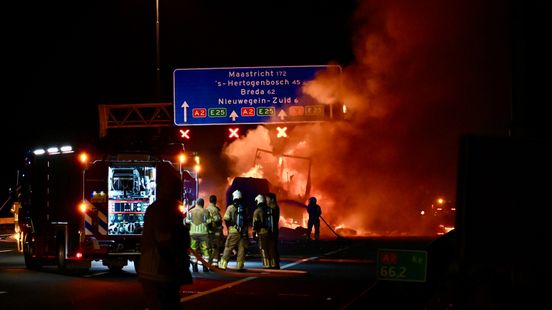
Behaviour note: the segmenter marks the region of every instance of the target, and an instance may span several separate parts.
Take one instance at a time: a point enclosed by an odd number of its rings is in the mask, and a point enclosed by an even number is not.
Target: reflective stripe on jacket
[[[197,206],[191,210],[188,214],[186,221],[190,226],[190,235],[208,234],[208,225],[211,221],[208,211],[202,207]]]

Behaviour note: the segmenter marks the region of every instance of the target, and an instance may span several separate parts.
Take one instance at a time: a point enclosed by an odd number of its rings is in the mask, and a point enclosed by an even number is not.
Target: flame
[[[341,121],[296,125],[288,130],[288,138],[273,141],[267,128],[260,126],[224,147],[223,151],[231,164],[231,177],[252,171],[252,162],[261,167],[255,169],[278,190],[279,199],[286,197],[304,203],[311,196],[316,195],[327,223],[340,223],[342,229],[353,229],[360,235],[416,235],[425,232],[419,206],[430,206],[437,192],[451,198],[456,191],[457,143],[459,135],[466,132],[501,132],[505,129],[495,125],[508,122],[508,107],[496,109],[486,104],[490,102],[508,102],[508,71],[501,61],[507,58],[497,42],[495,47],[482,37],[475,38],[479,27],[490,22],[489,16],[496,18],[502,14],[490,5],[480,4],[485,13],[473,13],[470,3],[431,1],[431,6],[421,6],[413,2],[361,1],[353,18],[356,29],[353,50],[355,59],[339,73],[332,71],[320,72],[313,81],[306,83],[302,90],[304,96],[310,96],[319,103],[335,105],[347,113],[347,118]],[[462,51],[450,48],[450,41],[456,46],[477,44],[491,48]],[[287,214],[282,224],[307,226],[299,214],[292,222]],[[487,85],[485,81],[493,81],[494,88],[486,88],[484,96],[478,96],[479,85]],[[307,158],[312,161],[283,156],[287,154]],[[484,34],[496,33],[498,27],[489,30]],[[500,57],[489,57],[495,51]],[[463,62],[458,59],[468,59],[472,62]],[[259,154],[259,149],[268,151]]]
[[[250,170],[245,172],[240,175],[243,177],[248,177],[259,178],[263,178],[263,167],[260,165],[255,165],[255,166],[250,169]]]
[[[296,229],[298,227],[306,227],[306,223],[303,221],[299,222],[295,219],[290,217],[287,218],[283,216],[280,216],[280,221],[279,223],[280,227],[284,227],[292,229]]]

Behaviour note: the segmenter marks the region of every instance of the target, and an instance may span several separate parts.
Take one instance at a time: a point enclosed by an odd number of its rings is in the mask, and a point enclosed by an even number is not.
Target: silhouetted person
[[[269,208],[268,222],[269,231],[270,229],[272,236],[273,243],[272,241],[274,260],[274,264],[273,269],[280,269],[280,256],[278,247],[279,241],[279,226],[280,210],[279,206],[277,202],[276,194],[270,191],[266,196],[266,203]]]
[[[184,217],[178,207],[182,204],[179,200],[180,193],[178,182],[173,182],[177,184],[166,184],[162,187],[158,187],[158,199],[147,208],[144,218],[144,224],[141,242],[141,256],[138,268],[138,276],[144,290],[147,306],[150,310],[157,309],[181,309],[179,291],[180,285],[192,282],[191,274],[189,270],[189,256],[187,252],[190,245],[190,237],[188,229],[184,226]]]
[[[262,259],[263,268],[275,268],[273,237],[268,224],[268,208],[269,208],[266,204],[264,196],[259,194],[255,199],[257,206],[253,214],[253,229],[258,237],[258,244]]]
[[[233,201],[226,209],[223,219],[225,222],[228,229],[228,235],[225,243],[225,247],[219,266],[222,269],[226,269],[230,258],[234,250],[237,250],[236,269],[243,270],[244,268],[246,253],[249,244],[248,225],[248,220],[249,216],[247,213],[247,208],[243,205],[242,194],[238,189],[232,193]]]
[[[223,244],[222,243],[223,236],[222,216],[219,208],[217,205],[217,198],[214,194],[209,197],[209,204],[207,210],[210,214],[212,220],[209,226],[209,244],[210,248],[209,253],[209,263],[214,266],[218,267],[218,263],[220,259],[220,248]]]
[[[309,199],[309,203],[307,206],[307,211],[309,216],[308,220],[307,237],[310,241],[310,238],[313,226],[314,226],[315,231],[314,232],[314,238],[315,240],[319,240],[320,230],[320,217],[322,213],[320,207],[317,203],[317,201],[315,197],[310,197]]]

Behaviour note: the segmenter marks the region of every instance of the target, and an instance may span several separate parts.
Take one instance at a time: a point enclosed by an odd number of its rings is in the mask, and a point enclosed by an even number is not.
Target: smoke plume
[[[425,233],[420,221],[419,210],[429,206],[438,196],[455,201],[459,136],[466,133],[504,134],[508,126],[508,106],[510,99],[507,11],[496,3],[480,3],[476,1],[361,1],[350,22],[353,29],[355,61],[344,66],[342,74],[324,72],[303,88],[305,93],[326,104],[343,104],[347,107],[346,119],[310,125],[295,126],[283,146],[277,143],[262,125],[245,137],[225,147],[224,154],[231,159],[234,177],[252,170],[257,148],[279,153],[311,158],[311,194],[317,197],[325,219],[333,225],[343,225],[363,235],[408,235]],[[292,191],[300,198],[305,189],[308,171],[305,161],[288,158],[279,163],[276,156],[257,167],[268,180]]]

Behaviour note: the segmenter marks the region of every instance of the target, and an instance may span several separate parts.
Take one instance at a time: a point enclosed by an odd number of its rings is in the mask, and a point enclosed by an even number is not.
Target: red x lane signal
[[[286,131],[287,131],[287,127],[278,127],[276,128],[278,132],[277,134],[277,138],[286,138],[288,137]]]
[[[179,130],[181,137],[182,138],[186,139],[190,139],[189,133],[190,135],[190,129],[185,129],[187,130],[180,129],[182,130]]]
[[[235,128],[228,128],[230,133],[228,137],[231,138],[239,138],[239,127]]]

